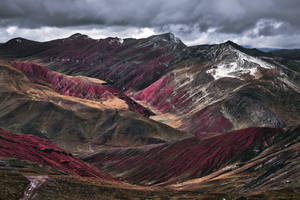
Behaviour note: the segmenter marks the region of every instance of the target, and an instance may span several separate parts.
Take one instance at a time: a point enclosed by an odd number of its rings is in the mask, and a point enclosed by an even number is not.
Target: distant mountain
[[[282,57],[288,59],[296,60],[300,60],[300,49],[276,49],[278,50],[274,50],[270,51],[271,54]]]
[[[275,50],[279,50],[279,48],[257,48],[261,51],[266,52],[270,52]]]
[[[263,52],[266,52],[267,53],[274,50],[278,50],[281,48],[256,48],[259,50]],[[249,45],[242,45],[243,47],[248,49],[255,48],[253,46]]]

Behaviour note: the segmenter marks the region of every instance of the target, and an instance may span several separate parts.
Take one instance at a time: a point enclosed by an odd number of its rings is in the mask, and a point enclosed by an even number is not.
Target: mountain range
[[[243,47],[231,41],[219,44],[209,45],[186,46],[182,41],[171,33],[156,35],[140,39],[111,37],[104,39],[95,39],[78,33],[69,37],[45,42],[38,42],[20,38],[16,38],[0,45],[0,187],[3,192],[0,199],[65,199],[295,199],[300,198],[299,124],[300,120],[300,59],[296,50],[275,50],[268,52]]]

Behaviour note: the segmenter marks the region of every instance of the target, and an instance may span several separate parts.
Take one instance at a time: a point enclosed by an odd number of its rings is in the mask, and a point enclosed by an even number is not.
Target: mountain
[[[228,43],[218,45],[210,45],[194,47],[192,50],[193,58],[181,63],[179,67],[170,72],[148,87],[134,94],[134,99],[146,102],[163,113],[162,117],[153,117],[159,120],[163,119],[166,123],[183,130],[189,131],[197,135],[206,132],[216,132],[256,126],[282,127],[296,125],[299,121],[299,73],[269,63],[261,59],[249,55],[234,48],[232,44]],[[286,118],[288,112],[294,116],[289,119]],[[293,110],[295,115],[289,111]]]
[[[157,36],[153,36],[145,39],[130,39],[110,38],[95,40],[80,34],[76,34],[66,38],[43,43],[29,42],[26,40],[17,43],[14,39],[0,46],[0,55],[19,58],[26,57],[31,57],[31,59],[37,59],[44,63],[57,63],[54,65],[48,66],[50,69],[72,75],[83,75],[100,79],[123,91],[133,88],[143,88],[159,78],[164,73],[169,70],[167,66],[182,58],[186,50],[186,46],[172,34],[166,34]],[[28,54],[24,55],[22,53],[24,48]]]
[[[279,48],[258,48],[259,50],[264,52],[268,52],[276,50],[279,50]]]
[[[148,108],[156,115],[151,118],[169,125],[175,128],[198,135],[204,132],[224,132],[254,126],[284,127],[297,125],[299,121],[299,98],[299,73],[280,59],[272,54],[262,52],[256,49],[248,49],[240,46],[230,41],[222,44],[212,45],[204,45],[188,47],[172,34],[168,33],[141,39],[130,39],[110,38],[95,40],[80,34],[76,34],[71,37],[42,43],[24,41],[18,42],[14,39],[0,46],[0,55],[9,58],[16,57],[22,60],[34,62],[53,70],[70,75],[83,75],[103,80],[113,87],[118,89]],[[18,52],[24,48],[28,49],[26,57]]]

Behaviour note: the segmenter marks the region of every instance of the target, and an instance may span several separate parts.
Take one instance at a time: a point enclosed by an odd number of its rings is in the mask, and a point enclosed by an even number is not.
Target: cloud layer
[[[129,31],[138,32],[149,28],[153,33],[168,32],[173,32],[180,37],[186,42],[192,44],[199,42],[207,42],[205,43],[218,42],[225,37],[231,37],[226,39],[240,40],[242,42],[260,41],[267,40],[266,45],[279,47],[292,46],[300,46],[300,42],[291,40],[299,39],[300,27],[300,0],[270,0],[266,1],[258,0],[183,0],[129,0],[20,0],[1,0],[0,13],[0,35],[5,39],[10,36],[14,36],[14,29],[32,32],[36,30],[43,29],[71,32],[79,29],[85,31],[92,29],[109,34],[108,30],[119,32],[125,36],[132,36],[137,35]],[[282,38],[288,38],[286,43]],[[37,38],[43,40],[39,36]]]

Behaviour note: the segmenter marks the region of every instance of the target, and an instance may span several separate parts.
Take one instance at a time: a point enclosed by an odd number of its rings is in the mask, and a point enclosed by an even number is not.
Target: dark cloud
[[[267,18],[290,23],[293,26],[300,28],[300,4],[299,0],[290,0],[286,1],[278,0],[270,0],[266,1],[256,0],[212,0],[208,1],[204,0],[163,0],[151,0],[147,1],[137,0],[50,0],[1,0],[0,17],[2,26],[10,24],[15,24],[24,27],[55,26],[61,27],[68,26],[76,26],[94,24],[111,26],[112,25],[125,25],[141,27],[162,27],[171,24],[193,25],[198,24],[201,29],[207,29],[211,27],[220,27],[220,31],[230,33],[239,33],[252,28],[260,19]]]
[[[64,28],[73,27],[95,26],[110,27],[129,27],[143,28],[148,27],[160,32],[174,32],[188,40],[194,39],[212,30],[221,34],[233,34],[242,36],[247,35],[252,38],[261,36],[292,35],[298,34],[300,30],[300,0],[294,0],[208,0],[121,0],[1,0],[0,11],[0,27],[17,26],[21,28],[25,28],[34,29],[47,26]]]

